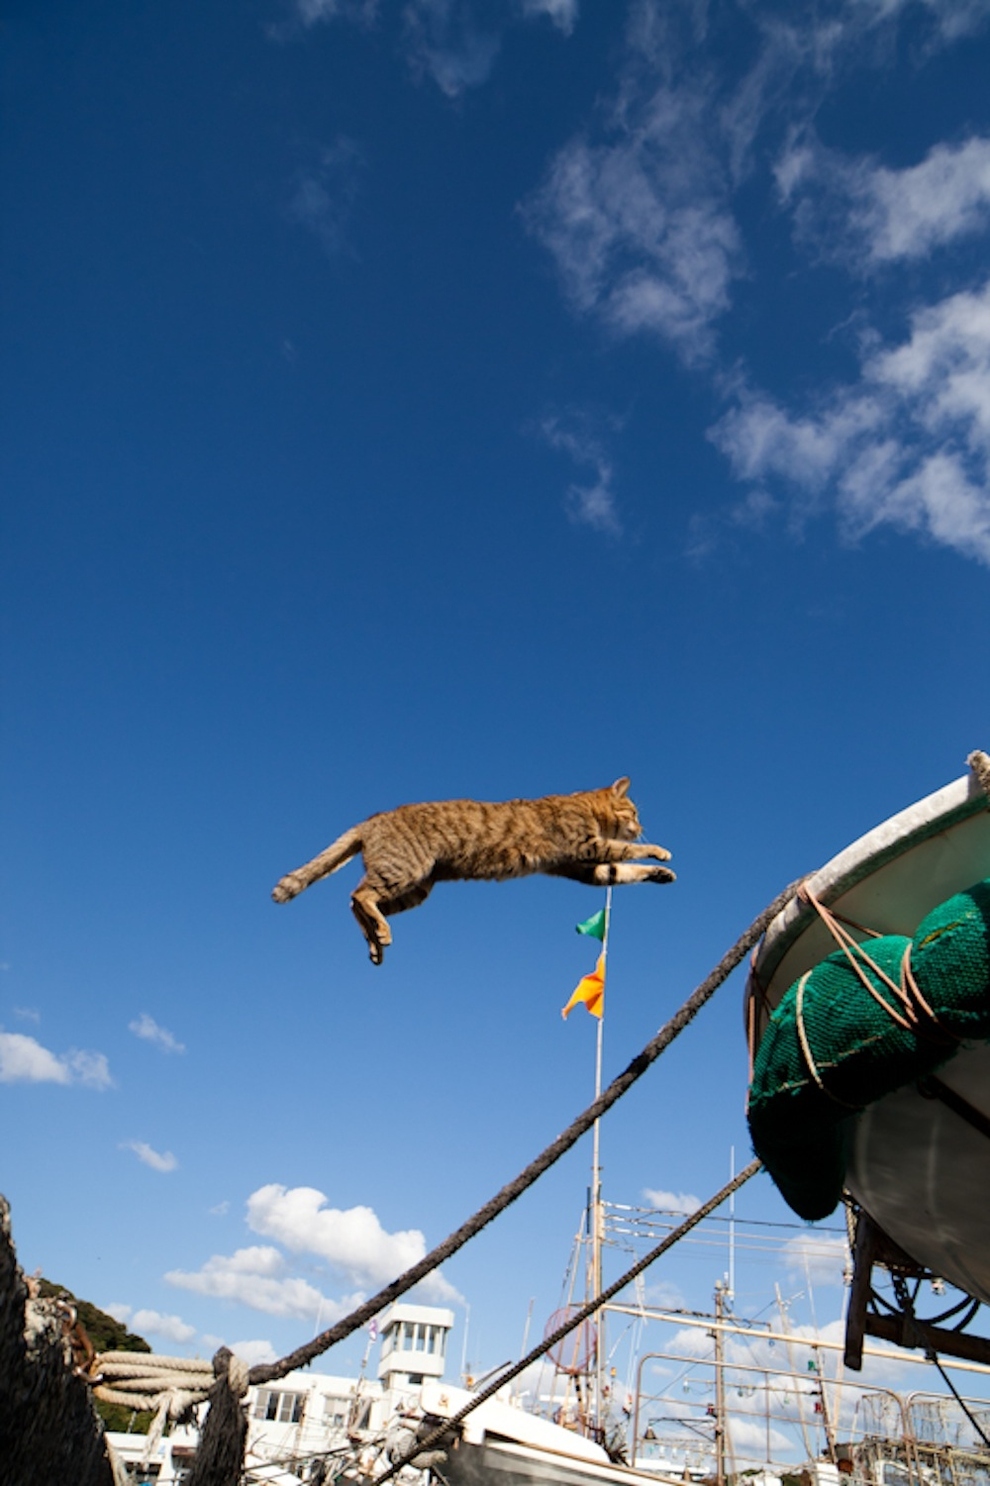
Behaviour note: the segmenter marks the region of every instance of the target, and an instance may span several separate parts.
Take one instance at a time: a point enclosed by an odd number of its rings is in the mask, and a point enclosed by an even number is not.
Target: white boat
[[[871,1104],[857,1119],[846,1185],[858,1203],[913,1260],[979,1300],[990,1304],[990,1140],[979,1127],[981,1117],[990,1131],[990,1044],[965,1044],[939,1069],[938,1078],[961,1101],[953,1107],[907,1086]],[[855,939],[867,938],[860,926],[886,934],[912,935],[925,915],[940,903],[990,875],[990,801],[970,773],[897,814],[852,844],[807,880],[815,896],[841,918]],[[770,925],[754,959],[747,989],[746,1023],[757,1043],[770,1014],[790,985],[837,948],[827,928],[810,904],[794,899]]]
[[[642,1486],[659,1481],[680,1482],[680,1477],[657,1470],[634,1470],[611,1461],[604,1448],[583,1435],[494,1397],[483,1402],[465,1419],[458,1438],[446,1450],[447,1458],[439,1468],[440,1478],[451,1486],[530,1486],[534,1483],[551,1483],[555,1486]],[[438,1383],[423,1386],[420,1404],[426,1419],[440,1421],[453,1417],[472,1398],[470,1392]]]

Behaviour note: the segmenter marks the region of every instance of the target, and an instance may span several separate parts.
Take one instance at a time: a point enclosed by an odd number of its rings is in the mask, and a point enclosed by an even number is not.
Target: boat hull
[[[441,1472],[450,1486],[648,1486],[652,1482],[673,1482],[675,1478],[628,1468],[616,1464],[574,1459],[513,1442],[487,1438],[481,1444],[462,1440],[450,1452]]]
[[[853,1196],[898,1245],[917,1261],[980,1300],[990,1303],[990,1253],[985,1242],[990,1218],[990,1140],[947,1106],[907,1086],[871,1104],[857,1119],[846,1183]],[[925,914],[952,895],[990,876],[990,813],[987,798],[968,775],[892,817],[850,846],[807,880],[817,897],[846,920],[886,934],[912,935]],[[772,922],[755,957],[747,988],[746,1023],[757,1043],[773,1010],[791,984],[836,948],[829,932],[809,904],[795,900]],[[990,1045],[965,1046],[939,1069],[939,1078],[984,1116],[990,1117]]]

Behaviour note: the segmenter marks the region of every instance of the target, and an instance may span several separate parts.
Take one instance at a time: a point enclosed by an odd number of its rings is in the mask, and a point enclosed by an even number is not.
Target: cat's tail
[[[284,903],[295,897],[314,882],[336,871],[362,850],[362,843],[359,826],[347,831],[311,861],[281,878],[272,891],[272,897],[276,903]]]

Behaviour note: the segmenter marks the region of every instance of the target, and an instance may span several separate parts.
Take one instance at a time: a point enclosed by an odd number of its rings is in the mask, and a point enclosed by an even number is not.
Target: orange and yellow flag
[[[595,971],[582,978],[566,1005],[562,1010],[562,1017],[566,1019],[575,1006],[583,1003],[590,1014],[600,1019],[603,1017],[604,1004],[605,972],[605,952],[599,956]]]

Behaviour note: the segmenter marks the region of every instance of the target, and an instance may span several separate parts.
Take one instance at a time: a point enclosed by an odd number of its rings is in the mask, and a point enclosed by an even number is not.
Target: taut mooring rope
[[[288,1372],[306,1365],[359,1328],[448,1259],[529,1188],[547,1170],[560,1159],[595,1122],[622,1097],[687,1026],[763,934],[767,926],[793,898],[802,878],[785,889],[763,910],[712,971],[644,1048],[592,1103],[526,1168],[430,1253],[332,1327],[277,1362],[253,1365],[248,1376],[252,1386],[284,1377]]]

